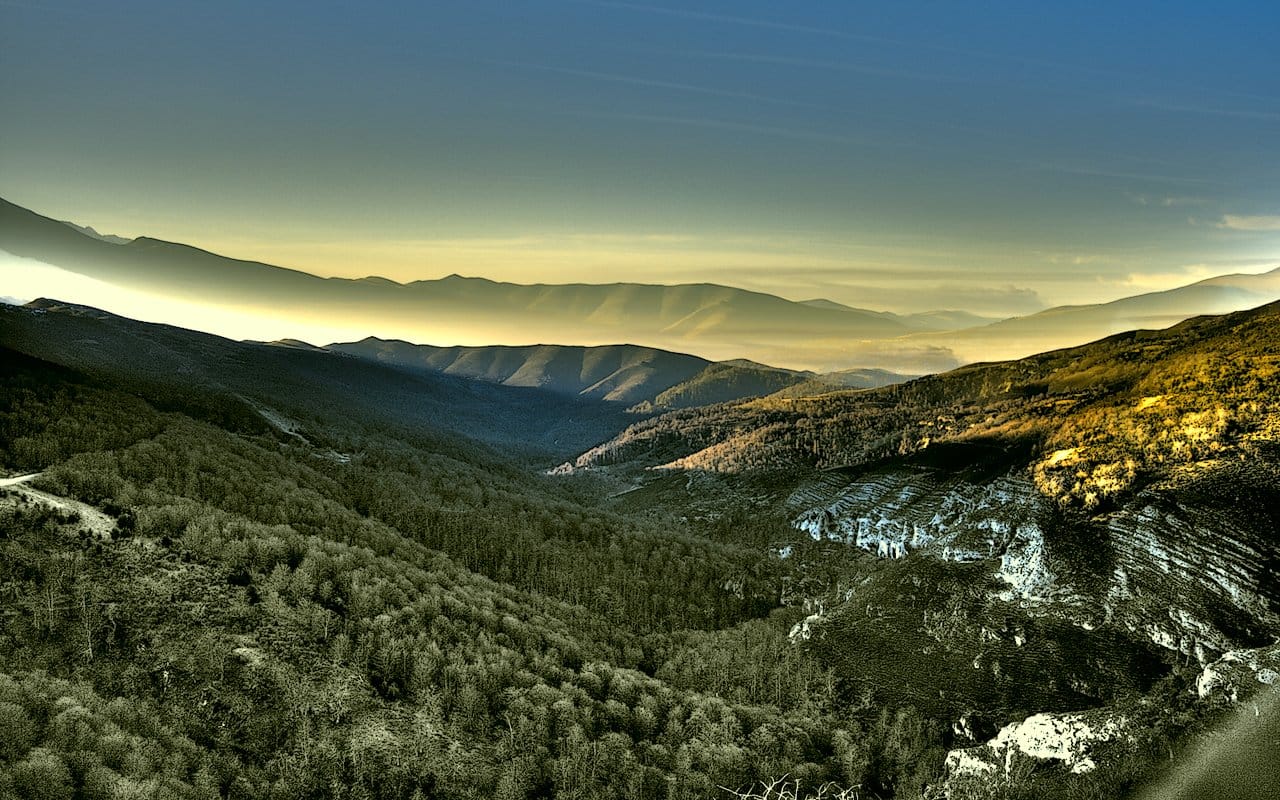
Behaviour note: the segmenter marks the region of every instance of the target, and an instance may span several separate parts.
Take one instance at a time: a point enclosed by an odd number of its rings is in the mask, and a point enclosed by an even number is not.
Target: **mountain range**
[[[644,345],[679,350],[693,344],[702,356],[721,360],[791,352],[791,361],[807,362],[805,342],[890,337],[939,327],[930,316],[907,317],[840,306],[818,307],[769,295],[714,284],[654,285],[622,283],[611,284],[523,285],[457,276],[402,284],[380,278],[327,279],[262,263],[231,259],[184,245],[140,237],[123,244],[105,241],[7,202],[0,202],[0,249],[116,285],[165,297],[250,309],[279,318],[311,319],[337,315],[352,329],[414,340],[484,343],[541,341],[594,344],[634,341]]]
[[[1019,358],[1136,329],[1161,329],[1195,316],[1221,314],[1248,309],[1280,299],[1280,272],[1279,268],[1259,274],[1233,274],[1218,276],[1173,289],[1136,295],[1101,304],[1056,307],[1033,314],[942,334],[930,333],[908,336],[910,341],[929,342],[950,349],[964,362]]]
[[[1089,341],[1128,329],[1161,327],[1198,314],[1229,312],[1280,299],[1280,269],[1259,275],[1228,275],[1161,292],[1147,293],[1102,304],[1056,308],[999,322],[963,311],[937,311],[902,315],[862,309],[822,299],[798,301],[715,284],[517,284],[457,276],[401,284],[382,278],[324,278],[263,263],[228,258],[185,245],[143,237],[126,240],[44,217],[0,200],[0,250],[148,295],[227,307],[300,325],[322,319],[341,325],[351,334],[442,345],[526,345],[536,342],[597,347],[625,342],[723,361],[743,359],[799,370],[824,372],[872,367],[902,373],[936,372],[970,362],[1012,358]],[[93,297],[68,297],[73,301],[93,303]]]
[[[12,350],[116,381],[143,387],[185,414],[212,414],[217,419],[260,431],[264,425],[282,427],[287,435],[308,424],[278,410],[283,405],[321,420],[352,412],[390,425],[427,426],[537,460],[577,444],[588,446],[629,420],[621,406],[530,387],[510,387],[433,372],[408,372],[371,361],[304,345],[284,346],[235,341],[178,327],[130,320],[92,307],[41,298],[23,306],[0,306],[0,341]],[[216,412],[209,398],[219,398]]]
[[[884,371],[866,370],[825,375],[782,369],[746,361],[714,362],[695,356],[633,345],[615,345],[591,347],[556,345],[465,347],[437,347],[369,337],[358,342],[329,344],[325,349],[405,368],[437,372],[511,386],[535,387],[559,393],[623,403],[644,411],[706,405],[766,395],[785,388],[808,384],[818,391],[840,388],[871,388],[897,382],[910,377]]]

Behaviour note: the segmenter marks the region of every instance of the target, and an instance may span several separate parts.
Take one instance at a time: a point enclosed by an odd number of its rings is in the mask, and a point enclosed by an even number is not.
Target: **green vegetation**
[[[725,362],[711,364],[694,376],[659,393],[652,400],[635,406],[632,410],[643,411],[696,407],[766,395],[799,383],[807,374],[744,362]]]
[[[0,517],[0,584],[6,593],[0,710],[10,721],[0,791],[42,797],[705,797],[785,773],[812,787],[828,781],[896,786],[939,764],[938,731],[909,710],[848,715],[833,704],[832,678],[784,639],[795,613],[776,608],[781,566],[761,552],[579,504],[556,482],[489,462],[484,452],[440,452],[440,438],[379,434],[376,425],[324,431],[325,448],[276,431],[236,432],[52,365],[7,351],[3,369],[4,469],[45,471],[39,489],[93,503],[119,519],[110,537],[95,536],[70,517],[12,490]],[[351,455],[348,461],[329,458],[330,444]]]

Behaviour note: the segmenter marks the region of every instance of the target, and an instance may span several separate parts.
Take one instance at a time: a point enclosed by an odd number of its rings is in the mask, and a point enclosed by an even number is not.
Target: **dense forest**
[[[514,478],[469,457],[422,448],[410,437],[333,431],[349,463],[275,433],[238,433],[208,422],[206,412],[161,411],[137,395],[11,351],[5,353],[0,431],[6,470],[17,473],[45,469],[35,487],[102,507],[118,521],[105,535],[12,489],[3,512],[4,692],[2,710],[9,730],[2,790],[26,797],[348,797],[703,797],[786,773],[806,782],[893,786],[917,782],[942,747],[937,727],[906,710],[856,715],[840,712],[830,676],[789,645],[784,635],[797,616],[777,604],[781,565],[755,551],[574,502],[561,486],[537,475]]]

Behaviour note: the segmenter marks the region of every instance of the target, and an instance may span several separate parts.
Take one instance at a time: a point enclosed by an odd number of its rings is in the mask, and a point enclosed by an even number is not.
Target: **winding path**
[[[8,487],[23,484],[39,477],[44,473],[38,472],[4,478],[0,478],[0,487]]]
[[[38,502],[60,509],[80,513],[81,524],[99,536],[108,537],[115,526],[115,520],[100,510],[85,503],[39,490],[25,485],[44,474],[40,472],[4,478],[0,478],[0,488],[9,488],[30,500]]]

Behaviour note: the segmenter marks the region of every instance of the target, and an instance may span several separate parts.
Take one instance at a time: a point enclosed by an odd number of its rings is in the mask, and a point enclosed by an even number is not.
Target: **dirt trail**
[[[11,503],[17,497],[40,503],[62,510],[79,513],[81,520],[79,525],[88,529],[98,536],[109,537],[117,522],[111,517],[94,507],[76,500],[56,495],[33,488],[26,484],[40,477],[44,473],[31,473],[7,478],[0,478],[0,488],[9,489],[12,495],[8,498],[0,499],[0,503]]]
[[[0,487],[9,487],[25,483],[40,477],[44,473],[30,473],[22,475],[6,478],[0,478]]]

